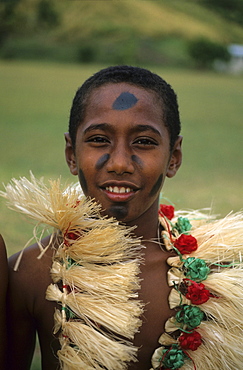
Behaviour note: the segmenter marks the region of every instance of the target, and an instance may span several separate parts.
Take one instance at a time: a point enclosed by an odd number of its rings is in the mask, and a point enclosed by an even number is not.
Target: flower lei
[[[177,329],[175,336],[170,336],[167,331],[160,337],[159,342],[163,346],[157,348],[152,358],[153,369],[164,370],[177,370],[181,368],[187,360],[193,361],[187,351],[188,350],[196,351],[202,343],[203,339],[200,333],[196,330],[200,325],[202,321],[206,319],[204,313],[199,306],[207,301],[211,298],[216,298],[205,286],[202,282],[207,279],[210,269],[203,259],[187,256],[198,249],[197,239],[189,234],[192,226],[188,219],[184,217],[178,217],[176,222],[171,221],[174,217],[174,207],[170,205],[160,205],[159,214],[159,218],[164,230],[162,234],[166,248],[175,251],[179,257],[180,261],[180,271],[184,277],[177,282],[173,281],[173,287],[179,294],[180,298],[180,302],[176,309],[176,313],[173,319]],[[182,296],[187,299],[188,304],[182,304]],[[193,362],[194,370],[196,368]]]

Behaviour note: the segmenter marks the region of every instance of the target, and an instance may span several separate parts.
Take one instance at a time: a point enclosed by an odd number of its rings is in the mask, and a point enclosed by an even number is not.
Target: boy
[[[12,271],[19,254],[10,258],[9,319],[9,369],[29,369],[33,355],[36,330],[40,341],[43,369],[59,369],[58,356],[68,369],[129,369],[150,370],[151,358],[158,345],[158,341],[164,330],[167,320],[175,314],[174,308],[179,306],[181,311],[191,306],[178,302],[169,305],[168,298],[174,284],[174,294],[189,294],[190,286],[195,287],[193,280],[183,279],[183,287],[176,283],[178,276],[174,278],[169,286],[167,282],[168,257],[178,258],[173,250],[180,255],[197,250],[196,239],[189,235],[188,219],[183,225],[170,227],[170,216],[161,210],[160,224],[158,220],[159,195],[166,177],[172,178],[180,167],[182,158],[179,114],[176,96],[173,90],[163,79],[147,70],[135,67],[117,66],[102,70],[88,79],[76,93],[70,115],[69,132],[66,136],[66,159],[72,175],[78,175],[84,195],[100,203],[102,207],[101,216],[90,216],[84,212],[84,222],[94,225],[80,230],[74,227],[79,221],[75,217],[81,207],[79,198],[70,205],[68,200],[63,201],[63,206],[76,221],[60,229],[52,240],[45,238],[42,242],[42,246],[52,245],[38,261],[39,245],[30,246],[23,254],[18,273]],[[100,254],[106,263],[95,252],[96,246],[85,255],[87,243],[80,247],[78,252],[73,248],[96,230],[95,225],[103,216],[112,217],[120,223],[106,224],[105,217],[99,230],[104,230],[104,245],[109,238],[107,230],[112,233],[117,226],[116,233],[121,235],[124,225],[141,241],[142,248],[139,252],[142,258],[133,255],[130,250],[122,261],[112,260],[113,254],[106,252]],[[166,346],[153,356],[153,368],[164,369],[178,369],[183,366],[184,358],[191,359],[183,346],[179,347],[175,336],[162,338],[160,344]],[[128,299],[118,297],[120,286],[109,281],[100,300],[95,286],[110,278],[104,272],[116,269],[136,268],[139,260],[140,289],[134,274],[134,283],[129,280]],[[134,331],[126,335],[116,323],[128,314],[126,308],[130,303],[135,315],[129,318],[134,325]],[[81,280],[77,275],[72,279],[67,275],[75,270],[88,271]],[[139,349],[134,362],[133,349],[129,350],[128,336],[132,337],[132,344]],[[190,242],[190,251],[181,241],[178,234]],[[121,313],[109,319],[109,308]],[[57,334],[52,335],[54,325],[56,334],[62,326],[60,338],[61,352]],[[112,355],[117,356],[117,365],[109,365],[107,358],[113,363]],[[110,348],[114,345],[120,345],[119,350],[109,353]],[[187,324],[185,332],[192,334],[192,325]],[[60,207],[54,217],[64,217]],[[59,305],[54,301],[61,302],[62,311],[55,310]],[[104,320],[99,310],[104,307]],[[193,332],[198,342],[200,334]],[[93,272],[94,279],[86,282]],[[119,288],[116,298],[110,299]],[[102,249],[97,238],[97,247]],[[184,319],[183,313],[178,322]],[[140,315],[141,323],[136,321]],[[53,279],[56,285],[50,285]],[[81,250],[81,257],[76,257]],[[138,299],[133,299],[138,292]],[[142,312],[140,301],[144,306]],[[115,280],[119,274],[114,274]],[[73,334],[76,329],[78,334]]]
[[[167,254],[162,252],[156,242],[158,238],[158,204],[160,191],[166,176],[173,177],[181,164],[181,143],[182,139],[179,135],[180,125],[176,97],[172,89],[162,79],[145,70],[129,67],[114,67],[101,72],[87,81],[74,100],[70,116],[69,134],[66,134],[66,159],[72,174],[78,175],[84,194],[99,201],[108,216],[112,216],[129,226],[136,226],[134,233],[144,239],[146,264],[141,265],[142,288],[139,296],[147,305],[143,326],[134,343],[137,347],[143,345],[139,355],[139,363],[133,368],[149,370],[151,356],[157,344],[158,337],[170,312],[167,301],[169,290],[165,283]],[[39,253],[39,248],[35,244],[24,252],[18,273],[12,271],[17,258],[16,254],[10,260],[10,302],[9,315],[11,339],[10,344],[10,352],[16,355],[10,357],[9,369],[29,369],[34,348],[35,331],[38,331],[42,355],[42,365],[44,369],[55,369],[59,365],[55,354],[59,346],[52,333],[54,324],[53,319],[55,303],[44,300],[47,286],[51,283],[50,270],[53,253],[51,247],[41,260],[36,259]],[[158,290],[162,293],[157,295]]]

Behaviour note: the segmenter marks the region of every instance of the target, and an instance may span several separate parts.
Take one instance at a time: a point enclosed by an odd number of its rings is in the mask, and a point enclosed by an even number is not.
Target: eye
[[[104,136],[100,135],[95,135],[97,136],[88,137],[90,138],[86,139],[86,143],[87,142],[93,143],[98,145],[99,144],[105,144],[110,142],[108,138]]]
[[[145,137],[140,137],[135,140],[134,140],[133,144],[144,147],[151,146],[157,146],[158,144],[156,140],[151,138]]]

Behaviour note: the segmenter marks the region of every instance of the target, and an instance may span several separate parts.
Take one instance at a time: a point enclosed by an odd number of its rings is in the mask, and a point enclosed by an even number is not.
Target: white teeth
[[[128,193],[132,191],[128,186],[128,188],[122,187],[120,188],[116,186],[114,187],[108,186],[110,187],[106,187],[106,190],[113,193]]]

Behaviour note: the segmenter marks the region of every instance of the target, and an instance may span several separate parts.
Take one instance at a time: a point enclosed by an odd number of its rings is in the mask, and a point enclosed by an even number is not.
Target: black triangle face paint
[[[162,187],[164,176],[165,175],[161,174],[151,190],[150,195],[151,196],[155,195],[159,190]]]
[[[110,156],[108,153],[106,154],[105,154],[100,157],[95,165],[96,170],[97,169],[101,169],[105,163],[109,160]]]
[[[113,109],[116,110],[125,110],[131,108],[137,103],[138,99],[132,94],[128,92],[124,92],[120,94],[114,102],[112,106]]]
[[[87,194],[88,190],[87,183],[84,175],[82,170],[80,168],[79,173],[79,178],[80,184],[83,190],[84,194]]]

